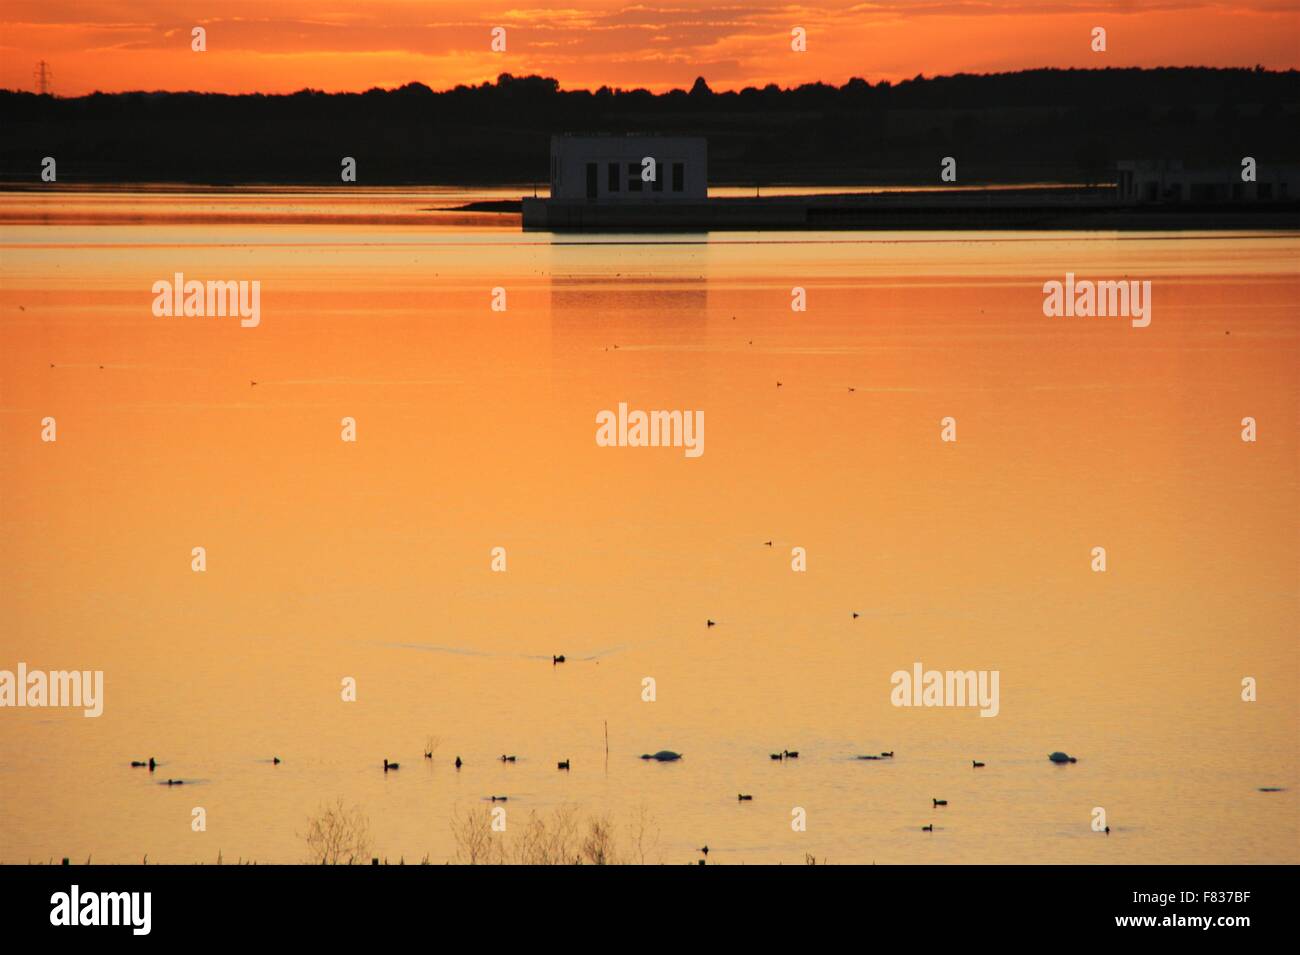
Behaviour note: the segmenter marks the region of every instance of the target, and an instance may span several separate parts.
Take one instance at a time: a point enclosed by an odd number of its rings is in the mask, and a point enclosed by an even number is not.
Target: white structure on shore
[[[650,203],[707,200],[707,143],[703,137],[671,137],[633,134],[629,135],[553,135],[551,141],[551,199],[603,203]]]
[[[1122,160],[1117,163],[1117,196],[1121,201],[1139,203],[1276,201],[1300,198],[1300,172],[1295,165],[1283,165],[1261,162],[1256,166],[1256,182],[1243,182],[1241,176],[1241,168],[1230,165],[1194,165],[1189,167],[1179,160]]]

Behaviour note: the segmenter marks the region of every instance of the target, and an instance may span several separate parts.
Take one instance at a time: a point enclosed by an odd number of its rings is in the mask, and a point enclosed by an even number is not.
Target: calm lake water
[[[0,194],[0,668],[103,669],[104,715],[61,709],[0,709],[0,861],[301,862],[308,817],[336,796],[368,815],[377,856],[443,862],[455,856],[451,817],[508,794],[507,835],[563,804],[612,819],[620,840],[643,811],[658,832],[650,859],[689,864],[706,843],[717,863],[1172,863],[1300,862],[1298,837],[1300,236],[1279,234],[779,233],[564,237],[520,232],[518,217],[445,211],[467,199],[517,196],[512,190],[204,191]],[[1067,274],[1152,281],[1152,321],[1044,317],[1042,284]],[[596,446],[595,414],[625,401],[633,409],[702,409],[706,453]],[[891,674],[920,661],[927,669],[1000,671],[1000,712],[891,706]],[[185,278],[260,281],[261,321],[152,315],[153,282]],[[675,764],[637,759],[662,748],[686,754]],[[1110,836],[1091,831],[1094,807],[1105,808]],[[341,418],[356,419],[357,442],[340,441]],[[507,572],[491,571],[491,548],[506,548]],[[793,286],[807,290],[807,312],[791,311]],[[43,417],[57,419],[57,442],[41,441]],[[1257,419],[1258,441],[1240,440],[1245,416]],[[190,570],[195,546],[207,548],[207,571]],[[957,442],[939,440],[946,416],[956,418]],[[1258,701],[1241,701],[1243,678],[1257,680]],[[206,809],[207,831],[191,831],[192,808]],[[807,572],[792,571],[793,547],[806,548]],[[1090,569],[1096,546],[1106,547],[1107,572]],[[807,831],[792,831],[793,808],[806,810]],[[1064,767],[1046,760],[1057,749],[1079,757]],[[156,756],[155,774],[127,764]]]

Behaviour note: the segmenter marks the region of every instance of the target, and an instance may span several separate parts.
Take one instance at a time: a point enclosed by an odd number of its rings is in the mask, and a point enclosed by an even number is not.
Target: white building
[[[1226,163],[1222,165],[1197,164],[1189,166],[1178,160],[1125,160],[1117,162],[1117,197],[1122,201],[1139,203],[1259,201],[1277,201],[1294,199],[1300,195],[1300,171],[1293,165],[1259,162],[1255,171],[1255,182],[1243,182],[1241,176],[1241,167]]]
[[[707,146],[705,138],[689,137],[635,135],[554,135],[551,140],[551,200],[577,200],[607,203],[650,203],[707,200]]]

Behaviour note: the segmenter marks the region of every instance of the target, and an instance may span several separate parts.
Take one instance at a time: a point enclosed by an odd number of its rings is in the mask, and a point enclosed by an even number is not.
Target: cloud
[[[56,93],[71,95],[99,89],[174,89],[286,92],[308,87],[342,91],[416,79],[436,88],[487,80],[502,72],[554,75],[565,87],[686,88],[702,73],[717,90],[774,81],[786,85],[820,80],[837,84],[857,74],[871,79],[1046,66],[1227,65],[1295,67],[1300,56],[1300,5],[1292,0],[1244,0],[1231,4],[1174,0],[881,0],[811,3],[757,0],[741,3],[621,3],[604,0],[572,0],[552,6],[487,1],[468,8],[459,0],[278,0],[273,6],[250,0],[7,0],[2,24],[7,53],[0,65],[0,86],[30,89],[32,65],[42,58],[54,66]],[[1111,48],[1103,60],[1085,42],[1092,25],[1107,26]],[[790,29],[797,24],[808,31],[808,51],[797,55],[789,47]],[[492,26],[507,28],[507,53],[494,55],[488,48]],[[190,30],[197,24],[208,30],[208,52],[190,52]]]

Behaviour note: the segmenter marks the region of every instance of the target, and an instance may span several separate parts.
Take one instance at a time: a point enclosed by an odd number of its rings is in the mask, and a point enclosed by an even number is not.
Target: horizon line
[[[1040,73],[1155,73],[1167,71],[1194,71],[1282,76],[1300,73],[1300,68],[1275,69],[1257,63],[1252,66],[1163,65],[1153,66],[1060,67],[1044,66],[989,72],[973,72],[961,71],[928,76],[923,72],[901,80],[879,79],[874,83],[862,76],[852,76],[839,85],[823,79],[787,86],[771,81],[761,86],[748,85],[740,88],[712,89],[703,76],[698,76],[690,89],[674,87],[658,92],[642,86],[626,88],[604,84],[593,90],[589,87],[565,89],[555,77],[534,73],[518,75],[505,71],[499,73],[494,81],[486,80],[476,83],[462,82],[450,87],[435,89],[420,80],[409,80],[397,86],[373,86],[366,89],[326,90],[308,86],[286,92],[247,91],[243,92],[209,91],[190,89],[144,89],[98,90],[72,95],[39,92],[18,88],[0,88],[0,94],[24,95],[62,100],[75,100],[95,96],[180,95],[239,97],[286,97],[304,94],[344,96],[402,92],[418,86],[432,95],[443,95],[455,92],[502,88],[512,82],[541,81],[555,84],[554,94],[622,95],[643,94],[658,97],[677,95],[698,95],[711,96],[740,95],[748,91],[765,92],[775,87],[777,92],[788,93],[811,88],[822,88],[843,91],[858,83],[870,89],[893,89],[919,83],[958,79],[982,79]],[[699,95],[693,91],[702,80],[707,91]]]

